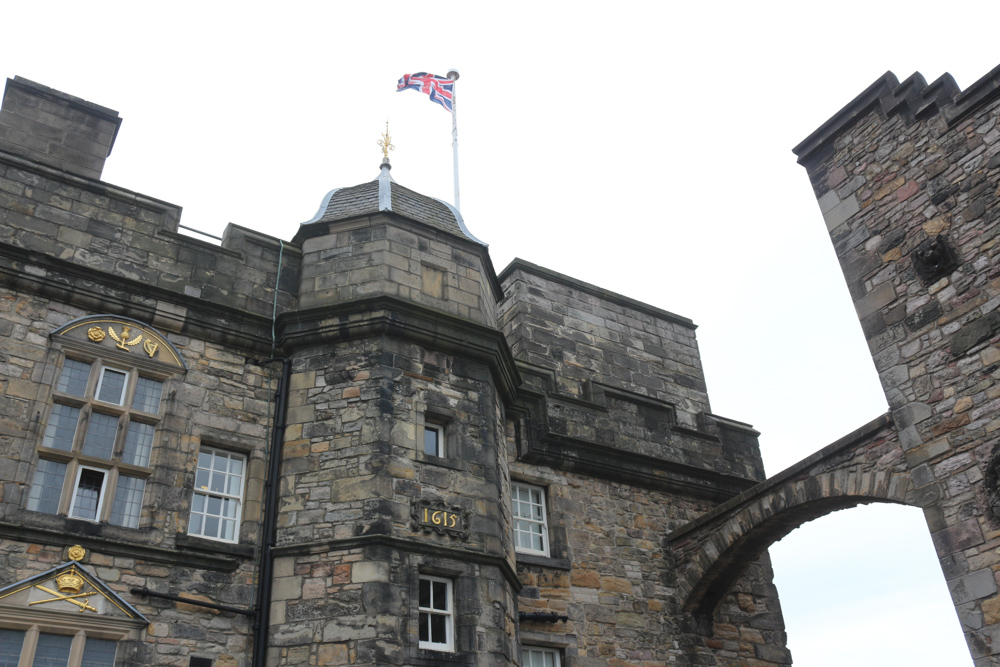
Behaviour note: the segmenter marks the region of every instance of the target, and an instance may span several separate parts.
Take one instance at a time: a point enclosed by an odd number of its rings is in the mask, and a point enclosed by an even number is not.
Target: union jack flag
[[[454,81],[450,79],[422,72],[412,74],[406,74],[398,80],[397,92],[412,89],[429,95],[431,101],[439,104],[448,110],[452,111]]]

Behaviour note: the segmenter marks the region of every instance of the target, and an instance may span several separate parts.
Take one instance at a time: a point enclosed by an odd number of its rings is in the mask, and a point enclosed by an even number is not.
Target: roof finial
[[[389,151],[395,149],[394,145],[391,143],[391,139],[388,128],[388,119],[386,122],[386,129],[385,133],[381,135],[382,139],[377,142],[382,149],[384,157],[384,161],[387,161],[389,156]]]

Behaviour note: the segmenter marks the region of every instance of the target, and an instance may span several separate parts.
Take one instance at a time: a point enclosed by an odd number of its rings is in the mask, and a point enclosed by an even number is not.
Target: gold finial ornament
[[[388,119],[386,122],[386,129],[385,133],[381,135],[382,139],[377,142],[382,149],[385,160],[389,158],[389,151],[395,149],[391,142],[391,138],[389,134],[388,125]]]
[[[69,558],[74,561],[79,561],[83,559],[86,554],[86,550],[79,545],[74,545],[68,549],[67,554]]]

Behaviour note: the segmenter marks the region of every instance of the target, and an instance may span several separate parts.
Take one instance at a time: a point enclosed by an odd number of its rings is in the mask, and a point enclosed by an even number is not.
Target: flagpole
[[[454,173],[454,194],[455,208],[460,211],[459,169],[458,154],[457,112],[457,84],[453,83],[459,79],[459,73],[457,69],[451,68],[447,73],[447,77],[452,80],[453,84],[452,89],[452,138]]]

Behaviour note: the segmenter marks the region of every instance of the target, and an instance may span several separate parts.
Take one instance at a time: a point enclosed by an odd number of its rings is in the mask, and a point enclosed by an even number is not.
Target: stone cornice
[[[156,319],[158,301],[164,301],[186,308],[181,333],[264,354],[270,350],[270,318],[143,283],[33,251],[0,243],[0,285],[64,302],[95,313],[127,316],[151,323]],[[23,265],[32,265],[43,271],[26,272]]]
[[[142,544],[134,541],[124,542],[97,535],[87,535],[79,531],[71,530],[54,530],[29,526],[23,523],[0,522],[0,538],[23,542],[31,542],[62,547],[78,544],[89,551],[104,555],[109,555],[163,563],[176,566],[231,572],[236,570],[243,555],[230,556],[206,551],[181,550]]]
[[[409,341],[451,354],[483,362],[489,366],[501,394],[508,404],[515,399],[521,380],[503,334],[498,330],[430,308],[414,302],[388,296],[377,296],[333,305],[286,312],[278,317],[278,336],[281,347],[286,352],[308,346],[382,335]]]
[[[522,585],[514,569],[506,559],[502,557],[414,539],[381,535],[367,535],[347,538],[303,542],[278,546],[273,549],[272,553],[276,558],[293,556],[321,554],[326,552],[356,549],[375,546],[386,547],[395,550],[439,556],[456,560],[497,567],[516,593],[520,592]]]
[[[574,437],[550,433],[525,439],[520,442],[519,460],[529,463],[540,463],[560,469],[585,473],[599,478],[626,482],[636,486],[724,502],[758,483],[754,480],[612,447]]]
[[[674,323],[693,330],[698,327],[693,321],[687,318],[611,291],[534,264],[516,257],[499,275],[501,284],[517,269],[592,295],[606,301]]]

